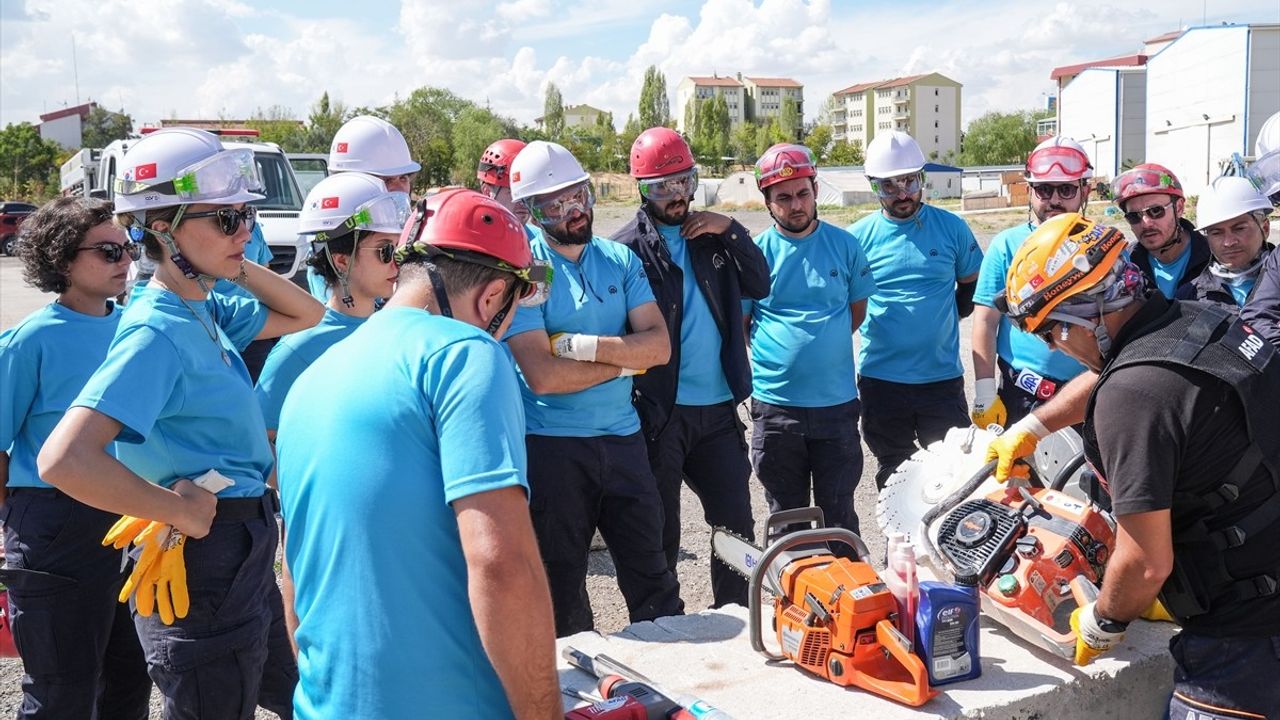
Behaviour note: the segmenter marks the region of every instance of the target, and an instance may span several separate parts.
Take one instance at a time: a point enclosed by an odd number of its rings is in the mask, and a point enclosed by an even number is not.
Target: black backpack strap
[[[1262,449],[1256,443],[1251,443],[1242,454],[1224,479],[1223,483],[1212,491],[1200,497],[1206,503],[1211,511],[1215,510],[1238,499],[1241,489],[1247,485],[1254,477],[1256,471],[1263,461]]]
[[[1209,535],[1210,540],[1219,551],[1223,551],[1243,545],[1251,535],[1261,531],[1280,519],[1280,492],[1274,492],[1254,510],[1231,526],[1215,531],[1211,531]]]
[[[1214,331],[1225,321],[1229,320],[1231,316],[1223,309],[1216,305],[1205,305],[1187,328],[1170,353],[1170,358],[1185,364],[1191,364],[1199,354],[1209,343]]]

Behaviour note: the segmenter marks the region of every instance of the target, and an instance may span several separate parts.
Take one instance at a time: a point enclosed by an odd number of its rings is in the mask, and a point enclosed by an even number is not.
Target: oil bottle
[[[957,571],[955,584],[927,581],[919,582],[919,603],[916,615],[916,652],[922,659],[929,673],[930,686],[935,686],[975,678],[981,675],[979,639],[980,605],[978,590],[979,577],[973,569],[962,568]]]

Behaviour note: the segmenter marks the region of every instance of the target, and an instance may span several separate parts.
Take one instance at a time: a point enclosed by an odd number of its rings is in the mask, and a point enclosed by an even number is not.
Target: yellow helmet
[[[1025,332],[1036,332],[1050,317],[1075,322],[1074,318],[1097,317],[1126,305],[1140,294],[1145,285],[1139,270],[1125,261],[1124,254],[1127,244],[1123,234],[1115,228],[1100,225],[1077,213],[1066,213],[1044,222],[1028,237],[1014,255],[1007,274],[1005,294],[997,300],[997,307]]]

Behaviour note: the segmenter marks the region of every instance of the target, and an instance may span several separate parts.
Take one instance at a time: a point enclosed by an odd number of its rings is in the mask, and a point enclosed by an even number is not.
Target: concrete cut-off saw
[[[1051,445],[1056,456],[1034,458],[1030,482],[1012,480],[1005,486],[992,478],[995,462],[984,463],[984,451],[993,434],[976,428],[953,430],[945,439],[918,452],[892,476],[878,498],[877,519],[884,532],[909,534],[920,561],[939,571],[977,573],[983,613],[1028,642],[1062,658],[1073,659],[1076,639],[1069,623],[1072,610],[1094,599],[1115,542],[1115,521],[1111,515],[1088,500],[1083,491],[1064,492],[1062,488],[1082,470],[1083,454],[1075,432]]]
[[[819,508],[803,508],[773,513],[767,521],[766,538],[793,524],[810,524],[812,528],[782,534],[764,550],[720,527],[713,532],[712,545],[716,555],[749,580],[749,629],[752,648],[773,661],[789,660],[798,667],[841,686],[854,686],[909,706],[921,706],[938,693],[929,688],[927,669],[894,624],[897,608],[894,597],[873,568],[864,542],[848,529],[823,527],[823,516]],[[765,646],[761,620],[764,590],[774,597],[773,625],[782,652],[775,652]],[[853,549],[859,560],[834,556],[828,544],[841,543]]]

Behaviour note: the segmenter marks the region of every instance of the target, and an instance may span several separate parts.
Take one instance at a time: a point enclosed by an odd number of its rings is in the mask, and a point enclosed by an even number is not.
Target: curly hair
[[[23,275],[26,282],[44,292],[63,293],[69,288],[68,274],[70,265],[76,257],[78,247],[91,229],[112,219],[112,204],[105,200],[74,197],[60,197],[47,202],[25,219],[21,226],[16,251],[24,266]]]
[[[329,261],[329,253],[347,255],[353,254],[357,239],[358,231],[330,240],[325,247],[317,249],[306,259],[305,263],[316,271],[322,278],[328,287],[335,287],[340,279]]]

